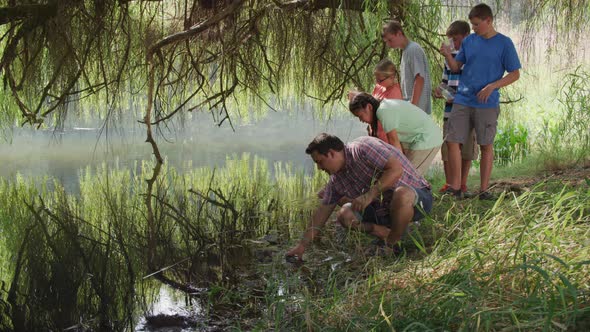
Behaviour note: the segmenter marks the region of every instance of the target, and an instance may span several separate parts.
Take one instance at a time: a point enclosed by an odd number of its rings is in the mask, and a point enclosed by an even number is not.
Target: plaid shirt
[[[393,187],[382,192],[381,197],[372,203],[375,207],[379,215],[389,214],[389,205],[395,188],[401,185],[416,188],[430,188],[429,183],[420,175],[416,171],[407,158],[397,148],[374,137],[365,136],[360,137],[345,145],[344,151],[345,157],[345,167],[338,172],[332,175],[324,189],[322,204],[329,205],[335,204],[343,197],[355,198],[368,191],[371,187],[380,177],[388,159],[393,156],[401,163],[403,170],[402,176]]]

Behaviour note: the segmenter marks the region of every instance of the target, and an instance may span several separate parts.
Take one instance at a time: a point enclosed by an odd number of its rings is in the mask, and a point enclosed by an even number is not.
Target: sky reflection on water
[[[304,169],[309,173],[313,168],[313,162],[304,152],[305,148],[315,135],[321,132],[329,132],[337,135],[345,142],[365,134],[365,126],[347,113],[334,115],[328,120],[315,118],[312,110],[308,108],[299,111],[287,112],[270,112],[261,120],[249,122],[239,119],[233,119],[235,132],[226,122],[219,128],[209,113],[192,113],[191,118],[185,120],[183,125],[165,129],[157,139],[161,152],[171,166],[183,172],[190,167],[223,167],[227,156],[239,156],[243,153],[249,153],[265,159],[271,163],[277,162],[292,163],[295,169]],[[81,171],[88,166],[94,168],[104,163],[111,167],[130,168],[137,162],[152,158],[150,146],[145,141],[145,129],[133,119],[129,119],[124,126],[119,125],[110,129],[101,131],[102,122],[66,125],[64,131],[44,130],[34,130],[26,128],[15,128],[11,142],[1,142],[0,147],[0,176],[13,180],[18,172],[26,178],[47,176],[55,178],[60,181],[69,192],[78,192],[78,177]]]

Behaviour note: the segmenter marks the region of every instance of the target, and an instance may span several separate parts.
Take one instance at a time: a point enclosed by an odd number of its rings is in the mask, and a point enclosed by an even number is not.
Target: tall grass
[[[579,66],[576,70],[566,76],[563,87],[560,91],[559,100],[561,107],[562,115],[554,118],[546,119],[542,131],[541,138],[538,143],[539,147],[543,154],[547,156],[548,163],[553,164],[562,164],[565,160],[556,160],[550,156],[566,156],[565,162],[579,162],[587,159],[590,151],[590,72]]]
[[[420,233],[437,233],[432,242],[426,243],[428,255],[408,256],[393,263],[391,259],[379,259],[370,279],[354,282],[340,289],[348,295],[334,298],[324,294],[312,302],[311,317],[306,319],[319,330],[467,330],[577,330],[587,325],[590,318],[590,273],[590,247],[586,241],[590,231],[590,190],[587,185],[578,189],[565,187],[559,188],[552,184],[552,189],[542,185],[520,196],[504,195],[488,210],[476,204],[457,208],[454,202],[439,201],[432,218],[419,227]]]
[[[271,229],[277,231],[282,241],[290,238],[291,226],[308,215],[312,206],[307,198],[313,196],[321,175],[311,177],[295,171],[288,165],[276,164],[273,172],[265,160],[245,155],[227,160],[226,167],[214,170],[203,167],[180,175],[175,169],[165,168],[155,193],[158,242],[156,265],[162,267],[161,272],[147,270],[145,205],[142,197],[146,186],[143,176],[153,167],[151,162],[144,162],[131,169],[107,169],[106,164],[96,169],[87,168],[80,177],[80,196],[68,195],[57,182],[50,191],[45,185],[38,189],[34,181],[18,177],[15,183],[0,179],[0,254],[4,258],[0,267],[0,280],[5,286],[0,291],[1,325],[11,330],[65,329],[79,324],[102,330],[124,330],[132,327],[135,317],[135,305],[138,301],[148,308],[154,284],[143,280],[144,276],[151,275],[188,292],[196,292],[196,288],[211,285],[224,285],[235,280],[239,275],[238,265],[248,258],[249,252],[242,241],[264,235]]]

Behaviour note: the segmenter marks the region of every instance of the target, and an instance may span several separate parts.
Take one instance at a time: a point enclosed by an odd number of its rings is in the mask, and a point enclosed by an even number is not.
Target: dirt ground
[[[567,168],[549,171],[545,171],[535,176],[527,177],[522,177],[506,178],[496,181],[492,181],[490,185],[490,190],[493,192],[510,192],[521,193],[529,190],[533,187],[541,183],[552,182],[560,182],[564,185],[575,187],[582,185],[590,186],[590,162],[588,164]]]

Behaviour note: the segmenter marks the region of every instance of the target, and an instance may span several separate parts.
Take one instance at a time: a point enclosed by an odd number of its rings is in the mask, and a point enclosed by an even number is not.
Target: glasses
[[[376,78],[375,81],[379,84],[380,84],[386,80],[394,76],[388,76],[382,79],[380,79]]]

